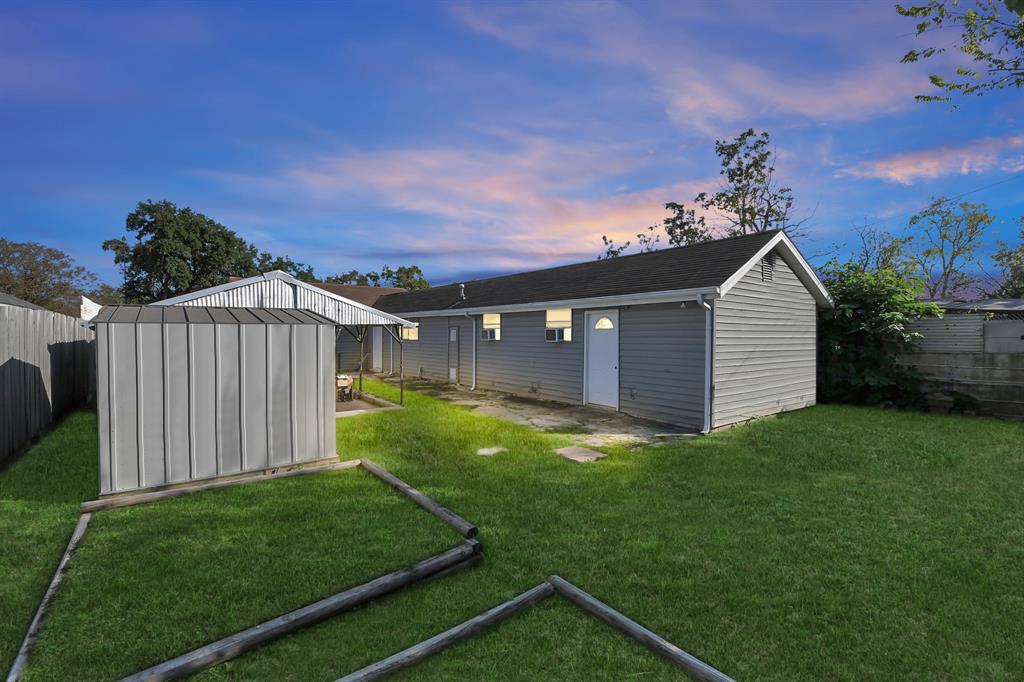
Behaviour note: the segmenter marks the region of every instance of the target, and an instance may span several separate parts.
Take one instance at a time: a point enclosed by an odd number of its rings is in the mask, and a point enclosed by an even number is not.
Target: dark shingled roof
[[[720,287],[776,235],[778,230],[603,260],[598,260],[527,272],[465,282],[466,301],[459,301],[459,283],[384,296],[377,300],[375,308],[391,313],[414,312],[520,304],[619,295],[638,294],[670,290]]]

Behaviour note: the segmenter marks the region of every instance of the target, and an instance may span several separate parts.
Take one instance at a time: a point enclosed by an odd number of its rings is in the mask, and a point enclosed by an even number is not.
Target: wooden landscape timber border
[[[47,610],[54,600],[57,590],[64,578],[70,561],[84,535],[91,517],[91,513],[84,513],[80,517],[72,534],[66,549],[60,561],[48,587],[34,615],[11,668],[6,678],[6,682],[17,682],[21,677],[27,664],[29,654],[41,629]]]
[[[261,472],[239,475],[231,478],[179,484],[169,488],[145,492],[131,493],[107,497],[82,503],[81,508],[82,512],[91,512],[158,501],[197,492],[256,482],[358,467],[363,468],[425,510],[451,526],[467,539],[477,535],[477,527],[368,459],[356,459],[280,471]]]
[[[733,682],[732,678],[691,655],[560,577],[554,574],[544,582],[489,610],[435,636],[341,678],[336,682],[369,682],[380,679],[419,662],[444,649],[479,634],[486,629],[522,612],[531,606],[553,595],[560,595],[576,606],[623,633],[664,658],[696,679],[709,682]]]
[[[279,638],[407,586],[417,581],[467,562],[480,552],[480,542],[470,538],[451,550],[391,573],[229,636],[152,667],[123,678],[121,682],[156,682],[179,679],[232,659]]]
[[[279,637],[419,581],[436,580],[462,569],[477,566],[482,560],[482,545],[475,539],[477,527],[371,461],[355,459],[324,464],[319,462],[291,467],[284,471],[277,469],[235,475],[230,478],[178,484],[152,491],[117,494],[81,504],[81,515],[62,558],[29,626],[6,682],[19,682],[46,614],[66,573],[70,561],[82,540],[93,512],[121,507],[160,501],[192,493],[269,480],[361,467],[460,533],[466,540],[452,549],[358,586],[311,604],[125,678],[125,680],[169,680],[190,674],[230,659]]]

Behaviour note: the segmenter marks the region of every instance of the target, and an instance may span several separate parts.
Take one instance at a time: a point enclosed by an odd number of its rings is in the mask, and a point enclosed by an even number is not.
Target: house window
[[[595,322],[594,329],[597,330],[609,330],[614,329],[614,325],[610,318],[606,316],[602,316]]]
[[[401,329],[401,337],[403,341],[419,341],[419,331],[418,327],[407,328],[406,326]]]
[[[482,320],[481,339],[489,341],[496,341],[500,340],[501,324],[501,313],[485,313]]]
[[[572,310],[568,308],[561,309],[548,309],[546,312],[546,324],[545,337],[547,341],[568,342],[572,341]]]
[[[770,252],[763,257],[761,261],[762,281],[767,282],[773,281],[773,274],[775,263],[775,259],[776,257],[774,252]]]

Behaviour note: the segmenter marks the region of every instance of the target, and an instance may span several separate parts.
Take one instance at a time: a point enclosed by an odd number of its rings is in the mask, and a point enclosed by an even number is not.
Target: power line
[[[949,197],[944,198],[946,202],[951,202],[976,193],[1017,180],[1024,178],[1024,173],[1014,173],[1008,177],[998,181],[972,189],[962,193]],[[908,217],[928,208],[928,204],[914,211],[910,211],[885,218],[882,218],[857,227],[864,229],[876,226],[885,222],[892,221],[902,217]]]

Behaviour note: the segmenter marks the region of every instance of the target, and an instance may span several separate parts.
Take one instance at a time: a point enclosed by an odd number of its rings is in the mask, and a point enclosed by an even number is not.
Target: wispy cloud
[[[1014,173],[1024,171],[1024,136],[986,137],[960,146],[946,146],[895,154],[854,165],[837,171],[836,176],[874,179],[878,179],[910,186],[919,180],[932,180],[953,175],[979,174],[995,170]]]
[[[704,16],[673,24],[670,32],[658,25],[657,16],[640,17],[634,10],[615,2],[549,5],[541,3],[508,5],[476,4],[456,6],[455,15],[470,29],[520,49],[562,58],[640,72],[663,105],[667,116],[680,127],[708,134],[719,134],[724,126],[770,117],[799,116],[813,122],[843,122],[864,120],[906,109],[914,105],[907,93],[922,90],[927,82],[920,71],[898,63],[899,54],[860,54],[858,60],[847,64],[833,55],[831,68],[809,63],[787,64],[785,46],[766,54],[761,46],[750,45],[738,50],[708,44],[709,35],[727,37],[727,28],[708,31]]]
[[[323,211],[361,209],[394,214],[388,222],[401,241],[391,249],[441,261],[449,266],[465,260],[467,253],[478,253],[494,270],[535,266],[596,254],[603,234],[619,240],[631,238],[646,226],[662,219],[666,201],[685,200],[713,182],[679,182],[617,193],[606,189],[619,177],[647,163],[646,150],[555,140],[540,136],[494,131],[485,139],[457,145],[368,150],[303,159],[267,175],[204,173],[244,194],[289,197]],[[427,229],[411,230],[402,215],[414,216]]]

